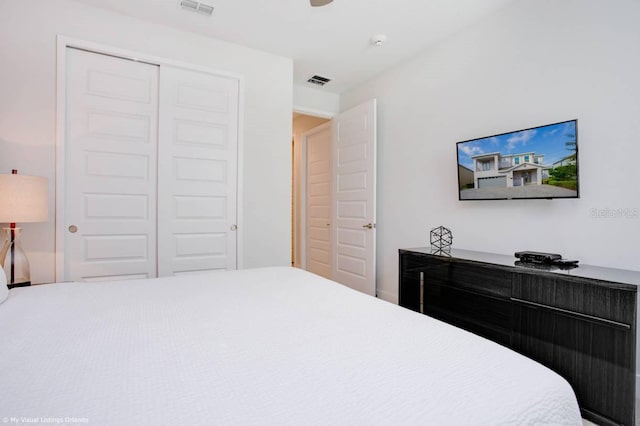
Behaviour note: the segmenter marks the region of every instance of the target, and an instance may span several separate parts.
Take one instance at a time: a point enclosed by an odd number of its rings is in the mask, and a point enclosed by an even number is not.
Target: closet
[[[238,79],[180,67],[145,62],[67,47],[65,52],[64,143],[63,167],[58,167],[58,213],[63,234],[57,238],[63,246],[64,262],[63,280],[88,281],[146,278],[220,269],[236,269],[236,250],[239,87]]]

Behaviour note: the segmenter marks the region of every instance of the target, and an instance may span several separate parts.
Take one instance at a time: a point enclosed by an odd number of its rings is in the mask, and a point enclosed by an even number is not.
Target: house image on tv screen
[[[501,187],[510,187],[534,184],[541,185],[544,179],[548,178],[548,171],[549,167],[543,164],[544,155],[537,155],[533,152],[517,154],[512,154],[504,155],[498,152],[477,155],[471,157],[474,161],[474,188]]]
[[[578,196],[577,150],[576,120],[565,122],[458,143],[458,168],[459,196],[461,200],[472,199],[549,198],[574,198]]]

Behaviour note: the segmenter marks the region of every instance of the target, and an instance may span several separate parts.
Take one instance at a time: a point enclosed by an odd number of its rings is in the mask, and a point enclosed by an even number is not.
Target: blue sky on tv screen
[[[459,164],[473,170],[473,163],[472,156],[488,153],[499,152],[503,155],[535,152],[534,155],[544,155],[543,164],[550,165],[574,153],[576,148],[567,147],[566,142],[576,142],[576,120],[565,122],[494,136],[464,142],[457,144]]]

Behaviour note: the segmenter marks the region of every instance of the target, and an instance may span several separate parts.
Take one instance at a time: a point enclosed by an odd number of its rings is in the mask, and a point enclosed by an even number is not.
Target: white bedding
[[[0,419],[38,418],[98,425],[381,425],[424,424],[433,425],[564,424],[581,425],[580,415],[573,391],[564,379],[537,363],[489,341],[446,324],[294,268],[267,268],[137,281],[98,283],[66,283],[13,289],[0,309]]]

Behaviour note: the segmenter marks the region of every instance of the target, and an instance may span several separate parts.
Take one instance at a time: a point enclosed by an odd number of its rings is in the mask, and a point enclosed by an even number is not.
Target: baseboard
[[[379,298],[390,302],[396,304],[398,304],[398,299],[397,294],[389,292],[382,290],[377,290],[376,295]]]

